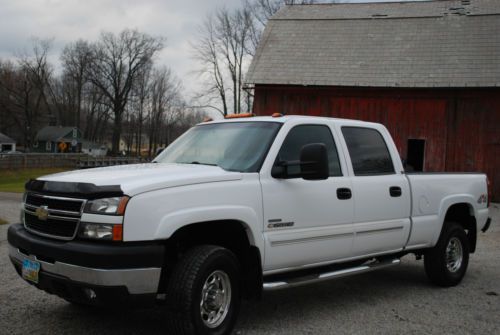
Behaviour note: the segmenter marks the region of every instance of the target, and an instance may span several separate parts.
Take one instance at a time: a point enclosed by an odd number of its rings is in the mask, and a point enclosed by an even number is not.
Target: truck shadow
[[[397,267],[378,271],[368,274],[344,278],[319,284],[264,293],[261,301],[251,301],[243,303],[235,333],[243,334],[249,332],[259,333],[273,329],[279,330],[290,329],[290,321],[303,323],[320,315],[326,318],[337,313],[351,313],[355,316],[360,305],[366,305],[375,307],[380,304],[390,304],[391,299],[402,299],[408,295],[408,302],[418,290],[431,288],[425,276],[422,264],[414,262],[410,263],[406,262]],[[140,334],[165,334],[166,314],[163,308],[136,310],[102,310],[73,306],[62,303],[50,312],[60,328],[72,333]]]

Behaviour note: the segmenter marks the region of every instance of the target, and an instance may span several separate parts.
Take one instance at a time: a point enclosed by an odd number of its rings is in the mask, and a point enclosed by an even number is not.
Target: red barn
[[[318,115],[374,121],[385,124],[393,136],[401,155],[414,170],[431,171],[485,171],[493,185],[494,198],[500,201],[500,0],[445,0],[444,1],[287,6],[277,13],[268,23],[246,78],[247,86],[254,89],[254,114],[269,115],[273,113]]]

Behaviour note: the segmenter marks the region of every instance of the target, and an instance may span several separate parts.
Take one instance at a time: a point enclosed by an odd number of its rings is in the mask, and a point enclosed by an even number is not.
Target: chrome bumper
[[[73,281],[91,285],[106,286],[125,286],[130,294],[153,294],[157,293],[160,279],[161,268],[145,268],[123,269],[98,269],[85,267],[59,262],[50,263],[43,261],[32,255],[26,255],[16,248],[9,244],[9,253],[11,260],[21,266],[24,259],[29,259],[40,263],[40,271],[64,277]]]

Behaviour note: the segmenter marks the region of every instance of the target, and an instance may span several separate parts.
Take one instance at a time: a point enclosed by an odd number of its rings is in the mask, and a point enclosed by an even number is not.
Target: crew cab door
[[[261,172],[261,182],[263,195],[265,254],[264,271],[271,272],[287,268],[295,268],[350,257],[353,239],[352,217],[353,213],[353,200],[349,195],[351,183],[348,177],[344,176],[345,164],[338,158],[342,156],[337,147],[337,141],[329,126],[323,124],[291,125],[287,123],[279,133]],[[323,142],[327,147],[330,178],[323,180],[307,180],[300,178],[281,179],[272,177],[271,172],[272,166],[282,161],[298,161],[303,145]],[[300,166],[287,167],[292,174],[300,172]]]
[[[396,149],[388,132],[382,126],[381,129],[355,126],[342,126],[340,131],[343,135],[347,149],[350,172],[352,176],[352,193],[354,201],[354,227],[355,233],[353,249],[353,256],[365,256],[401,250],[406,244],[410,231],[410,195],[409,182],[401,170]]]

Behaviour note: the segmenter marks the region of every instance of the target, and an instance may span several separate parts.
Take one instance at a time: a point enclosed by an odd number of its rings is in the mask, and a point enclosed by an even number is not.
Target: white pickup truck
[[[484,174],[405,174],[399,154],[386,128],[379,124],[340,119],[276,115],[272,117],[252,117],[206,122],[195,126],[164,150],[152,163],[83,170],[45,176],[28,182],[22,204],[21,223],[10,226],[8,236],[10,258],[20,276],[35,286],[77,304],[166,304],[173,334],[229,334],[234,326],[242,298],[260,297],[261,292],[317,282],[396,265],[402,256],[411,253],[424,258],[425,271],[432,282],[441,286],[457,285],[465,275],[470,253],[475,252],[477,232],[489,228],[487,179]]]

